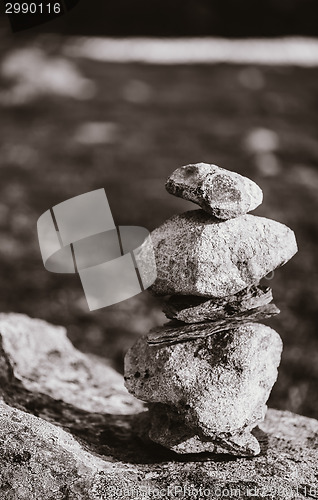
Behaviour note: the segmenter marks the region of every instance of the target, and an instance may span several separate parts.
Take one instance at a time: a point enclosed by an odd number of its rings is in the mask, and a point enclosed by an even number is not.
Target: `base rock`
[[[14,364],[19,362],[15,349],[7,350],[3,342],[0,351],[1,398],[0,403],[0,499],[7,500],[117,500],[124,498],[131,500],[154,500],[160,491],[162,498],[202,500],[203,491],[204,497],[213,499],[223,497],[236,499],[266,498],[265,494],[284,500],[312,498],[318,489],[318,480],[316,470],[318,458],[318,421],[288,412],[269,409],[265,419],[253,433],[261,444],[261,454],[253,458],[234,458],[227,455],[200,454],[178,455],[158,445],[143,442],[136,437],[135,425],[148,414],[144,406],[127,393],[122,378],[100,358],[83,355],[73,348],[73,355],[78,355],[84,364],[89,367],[91,375],[85,382],[85,409],[81,409],[82,389],[76,382],[82,375],[82,364],[73,364],[74,358],[67,353],[63,354],[66,339],[59,328],[42,321],[15,314],[1,316],[3,321],[7,318],[14,333],[16,346],[28,344],[28,360],[39,377],[37,387],[28,388],[11,373]],[[46,335],[50,337],[50,348],[61,353],[65,371],[74,374],[72,381],[65,376],[56,384],[49,351],[45,353]],[[42,334],[37,342],[32,341],[33,333],[40,326]],[[73,394],[69,389],[73,382]],[[46,393],[50,386],[50,396]]]
[[[212,439],[216,433],[234,433],[244,431],[247,427],[254,426],[264,418],[266,408],[265,404],[276,379],[282,348],[282,342],[277,332],[267,326],[256,323],[246,323],[231,330],[221,331],[207,337],[168,345],[149,345],[146,337],[140,338],[125,356],[125,385],[132,394],[141,400],[152,403],[161,403],[172,407],[181,414],[187,427]]]
[[[179,295],[171,296],[168,300],[163,303],[163,311],[167,317],[173,319],[187,323],[198,323],[206,321],[216,321],[221,319],[230,318],[234,316],[269,304],[273,300],[271,288],[263,286],[251,286],[234,295],[218,299],[211,299],[195,296],[187,296]]]

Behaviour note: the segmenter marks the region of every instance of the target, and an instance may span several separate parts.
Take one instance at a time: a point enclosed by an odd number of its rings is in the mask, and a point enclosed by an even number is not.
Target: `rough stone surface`
[[[11,407],[0,401],[0,491],[1,499],[24,500],[56,500],[68,498],[79,499],[99,498],[96,492],[103,487],[103,482],[122,485],[130,467],[113,463],[105,457],[99,457],[85,450],[85,447],[68,432],[42,419]]]
[[[235,172],[229,171],[214,165],[203,163],[189,165],[176,169],[168,179],[166,183],[166,188],[169,193],[193,202],[197,204],[208,213],[219,219],[225,220],[243,215],[254,209],[262,203],[263,197],[262,191],[258,185],[249,179]]]
[[[107,411],[114,404],[114,411],[122,412],[125,407],[129,408],[132,403],[136,404],[123,385],[122,378],[116,371],[109,366],[105,369],[105,361],[93,355],[87,356],[75,349],[67,337],[65,328],[58,326],[51,325],[42,320],[30,318],[26,315],[10,314],[0,314],[0,368],[0,380],[15,382],[32,392],[39,392],[68,402],[81,409],[89,411],[103,411],[107,400]],[[104,384],[100,384],[100,380],[104,378]],[[112,398],[115,392],[117,397]]]
[[[158,404],[150,404],[149,412],[143,414],[143,418],[139,419],[137,430],[139,436],[146,441],[149,439],[177,453],[182,454],[208,452],[216,454],[227,453],[238,456],[254,456],[259,454],[260,450],[260,446],[257,440],[250,432],[253,426],[237,432],[227,433],[214,433],[213,436],[206,436],[198,430],[195,431],[187,426],[182,415],[166,405]]]
[[[129,391],[139,399],[152,403],[161,403],[169,406],[182,415],[185,423],[190,429],[199,430],[204,436],[213,438],[215,433],[234,433],[255,425],[264,418],[266,408],[265,404],[276,379],[282,348],[282,342],[278,334],[268,326],[255,323],[247,323],[231,330],[221,331],[207,337],[180,343],[165,345],[149,345],[146,337],[140,338],[125,356],[125,384]]]
[[[196,210],[173,216],[152,232],[151,236],[155,251],[157,270],[157,278],[151,289],[155,293],[161,295],[196,295],[210,297],[225,297],[236,293],[251,285],[259,283],[260,279],[281,265],[287,262],[297,251],[297,245],[293,231],[283,224],[264,218],[248,215],[222,222],[217,222],[202,210]]]
[[[252,286],[233,295],[219,299],[208,299],[196,296],[173,296],[163,303],[163,311],[167,317],[173,319],[187,323],[198,323],[206,321],[214,321],[226,318],[231,318],[247,311],[252,311],[253,309],[262,307],[268,304],[272,301],[272,292],[269,287],[259,286]]]
[[[71,401],[66,400],[71,394],[68,380],[61,378],[56,395],[53,371],[51,382],[48,366],[52,366],[49,358],[37,356],[37,343],[33,343],[35,351],[29,350],[29,360],[38,373],[47,372],[47,381],[42,389],[39,382],[37,390],[27,389],[14,377],[10,377],[10,367],[15,364],[15,351],[10,351],[11,365],[3,348],[0,353],[0,364],[1,394],[4,401],[0,401],[0,498],[6,500],[113,500],[125,498],[130,500],[153,499],[161,491],[161,498],[185,499],[190,497],[196,500],[203,499],[199,489],[205,489],[207,498],[221,498],[223,493],[228,498],[268,498],[297,499],[313,498],[318,488],[317,468],[318,452],[318,424],[316,420],[289,413],[270,409],[264,421],[253,431],[261,446],[261,454],[251,459],[209,454],[178,455],[158,445],[143,442],[136,437],[135,422],[142,422],[148,412],[140,409],[142,405],[129,394],[123,399],[124,385],[110,384],[114,372],[102,360],[83,358],[91,367],[92,379],[88,378],[85,396],[88,410],[79,409],[82,396],[80,388],[75,385]],[[26,318],[20,315],[10,315],[10,324],[15,325],[17,346],[30,341],[29,328],[25,328]],[[46,334],[56,328],[41,321],[28,319],[29,325],[43,325],[41,343],[45,344]],[[57,351],[63,351],[63,335],[57,335],[50,340]],[[101,413],[95,410],[97,388],[103,400]],[[64,370],[76,370],[76,366],[68,366],[65,358]],[[51,397],[44,393],[49,382],[51,387]],[[64,386],[64,400],[59,399]],[[104,395],[105,387],[112,398]],[[75,395],[79,401],[74,404]]]

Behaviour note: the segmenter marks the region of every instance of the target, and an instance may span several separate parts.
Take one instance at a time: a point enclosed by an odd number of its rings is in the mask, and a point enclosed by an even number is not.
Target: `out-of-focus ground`
[[[63,200],[94,189],[105,187],[116,224],[144,226],[151,230],[174,214],[196,206],[167,194],[164,188],[165,179],[175,168],[188,163],[201,161],[214,163],[252,178],[264,190],[264,203],[253,213],[283,222],[295,230],[300,252],[287,264],[264,281],[273,288],[275,300],[282,314],[268,322],[283,337],[284,349],[278,380],[268,404],[279,409],[287,409],[309,416],[318,417],[317,385],[318,381],[318,272],[317,259],[318,223],[318,67],[280,66],[223,63],[215,64],[159,65],[131,63],[107,63],[78,55],[66,56],[74,40],[52,36],[30,37],[24,39],[6,37],[1,44],[0,121],[1,130],[0,149],[0,202],[0,310],[24,313],[66,326],[70,338],[79,349],[109,357],[120,371],[124,354],[137,337],[164,320],[159,303],[146,292],[119,304],[89,313],[78,276],[51,274],[44,269],[37,240],[36,221],[42,213]]]

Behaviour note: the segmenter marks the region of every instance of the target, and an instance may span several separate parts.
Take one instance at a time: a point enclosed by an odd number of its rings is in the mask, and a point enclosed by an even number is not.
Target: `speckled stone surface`
[[[85,355],[76,349],[66,336],[66,331],[64,327],[52,325],[40,319],[34,319],[22,314],[0,314],[0,358],[0,372],[4,384],[15,383],[33,393],[40,392],[50,397],[67,401],[83,410],[100,412],[104,411],[106,399],[108,412],[112,405],[115,412],[121,412],[125,406],[130,407],[132,403],[137,404],[139,403],[131,397],[123,386],[122,378],[111,366],[107,366],[107,376],[105,380],[105,362],[93,355]],[[115,391],[116,399],[111,397]],[[105,384],[99,384],[103,378]]]
[[[153,231],[151,236],[154,247],[157,267],[157,279],[150,289],[155,293],[161,295],[196,295],[208,297],[224,297],[236,293],[250,285],[259,283],[260,279],[279,266],[287,262],[297,251],[297,244],[293,231],[283,224],[265,218],[248,215],[222,222],[217,222],[202,210],[196,210],[174,216],[166,221],[158,228]]]
[[[74,350],[63,355],[65,344],[62,335],[55,326],[20,315],[9,315],[8,320],[17,345],[28,345],[28,358],[38,378],[37,386],[26,388],[26,382],[11,374],[20,355],[15,356],[16,349],[7,350],[0,331],[0,483],[0,498],[4,500],[130,500],[151,500],[155,498],[194,499],[226,497],[236,499],[264,498],[295,499],[316,498],[318,489],[317,467],[318,457],[318,421],[291,413],[269,409],[265,419],[253,432],[261,447],[261,453],[255,458],[234,457],[227,454],[202,453],[179,455],[157,444],[143,441],[137,436],[136,426],[149,419],[147,409],[124,389],[122,376],[115,372],[100,358],[93,359]],[[50,338],[50,349],[62,354],[65,372],[72,373],[73,380],[61,377],[57,386],[49,350],[45,353],[46,333]],[[77,354],[89,368],[90,374],[85,383],[85,409],[80,409],[83,404],[82,388],[75,381],[82,376],[82,365],[73,363]],[[34,341],[32,332],[41,327],[41,341],[35,332]],[[70,383],[74,383],[73,394],[70,390]],[[116,384],[111,383],[116,374]],[[96,392],[101,395],[96,402]],[[5,325],[5,314],[1,319]],[[46,393],[49,385],[50,395]]]
[[[237,314],[229,318],[224,318],[210,322],[190,323],[184,323],[180,321],[170,321],[161,326],[153,328],[146,336],[147,340],[150,345],[155,345],[172,344],[201,338],[205,338],[212,335],[225,333],[226,331],[235,329],[246,323],[256,322],[271,317],[279,312],[278,308],[273,303]]]
[[[251,180],[235,172],[229,171],[214,165],[203,163],[192,164],[176,169],[167,180],[166,184],[166,188],[169,193],[193,202],[197,204],[208,213],[219,219],[226,220],[232,218],[237,217],[253,210],[262,203],[263,197],[262,191],[258,185]]]
[[[247,323],[231,330],[221,331],[205,338],[166,345],[149,345],[146,336],[139,339],[125,356],[125,385],[131,393],[141,400],[152,403],[162,403],[181,415],[181,419],[187,427],[214,441],[215,434],[225,433],[236,434],[254,426],[264,418],[266,408],[265,404],[276,379],[282,348],[282,342],[278,334],[270,327],[255,323]]]
[[[187,454],[207,452],[215,454],[230,454],[234,456],[254,456],[259,454],[260,450],[260,446],[257,440],[251,432],[252,428],[256,425],[252,425],[236,432],[224,432],[214,433],[213,436],[205,436],[198,428],[195,430],[187,426],[184,420],[182,413],[176,411],[167,405],[159,404],[149,404],[149,411],[144,413],[141,418],[136,419],[136,430],[141,439],[146,442],[150,440],[159,444],[179,454]]]

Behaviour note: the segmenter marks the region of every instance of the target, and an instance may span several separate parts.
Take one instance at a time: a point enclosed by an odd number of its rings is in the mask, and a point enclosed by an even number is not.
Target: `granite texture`
[[[225,220],[243,215],[254,209],[262,203],[263,195],[261,188],[251,180],[235,172],[229,171],[214,165],[203,163],[198,163],[184,166],[175,170],[168,178],[166,184],[166,188],[169,193],[193,202],[197,204],[204,210],[211,215],[221,220]]]
[[[196,210],[174,216],[166,221],[158,228],[153,231],[151,236],[154,247],[157,267],[157,278],[151,289],[153,293],[160,295],[194,295],[219,298],[234,294],[251,285],[258,284],[260,280],[270,272],[287,262],[297,251],[297,245],[293,231],[283,224],[269,219],[248,215],[243,216],[222,222],[217,222],[202,210]]]
[[[247,323],[257,322],[261,320],[269,318],[279,313],[279,309],[273,304],[270,304],[236,314],[228,318],[219,319],[212,322],[204,322],[187,324],[180,321],[170,321],[161,326],[152,328],[146,336],[147,340],[150,345],[168,345],[186,341],[206,338],[212,335],[225,333],[226,331],[235,329]]]
[[[14,349],[7,350],[2,333],[7,315],[2,315],[0,363],[0,498],[6,500],[116,500],[124,498],[131,500],[152,499],[156,497],[178,499],[191,498],[195,499],[224,497],[250,499],[253,494],[255,498],[305,499],[317,497],[318,481],[316,470],[318,457],[318,421],[300,415],[269,409],[265,419],[253,432],[260,444],[261,454],[253,459],[207,453],[179,455],[151,442],[146,443],[138,438],[136,428],[148,415],[146,408],[125,391],[122,379],[104,360],[83,355],[74,349],[73,356],[77,354],[90,369],[92,377],[86,378],[85,409],[80,408],[83,404],[82,388],[75,381],[82,376],[81,365],[73,365],[71,355],[68,362],[69,351],[64,354],[65,338],[60,329],[41,321],[14,314],[7,317],[15,336],[16,346],[25,344],[32,345],[28,352],[29,360],[38,375],[38,385],[27,389],[24,382],[12,374],[16,362]],[[55,382],[56,373],[52,369],[52,359],[42,351],[48,337],[54,330],[58,334],[51,337],[50,344],[64,359],[64,369],[73,373],[73,392],[69,391],[71,380],[61,377],[58,386]],[[41,326],[42,340],[32,343],[33,334]],[[96,391],[101,395],[96,403]],[[50,396],[46,393],[50,385]],[[116,376],[116,383],[111,382]]]
[[[266,403],[276,378],[282,349],[282,342],[278,334],[268,326],[256,323],[247,323],[228,330],[216,332],[209,336],[168,345],[150,345],[147,336],[140,338],[128,352],[125,358],[125,384],[129,391],[138,398],[149,403],[162,403],[180,415],[181,421],[197,435],[198,433],[214,443],[217,435],[221,445],[220,434],[226,433],[226,439],[230,441],[232,434],[248,431],[264,418],[266,410]],[[260,451],[256,442],[250,454],[256,454]],[[228,452],[233,450],[228,446]],[[248,453],[248,446],[244,454]]]

